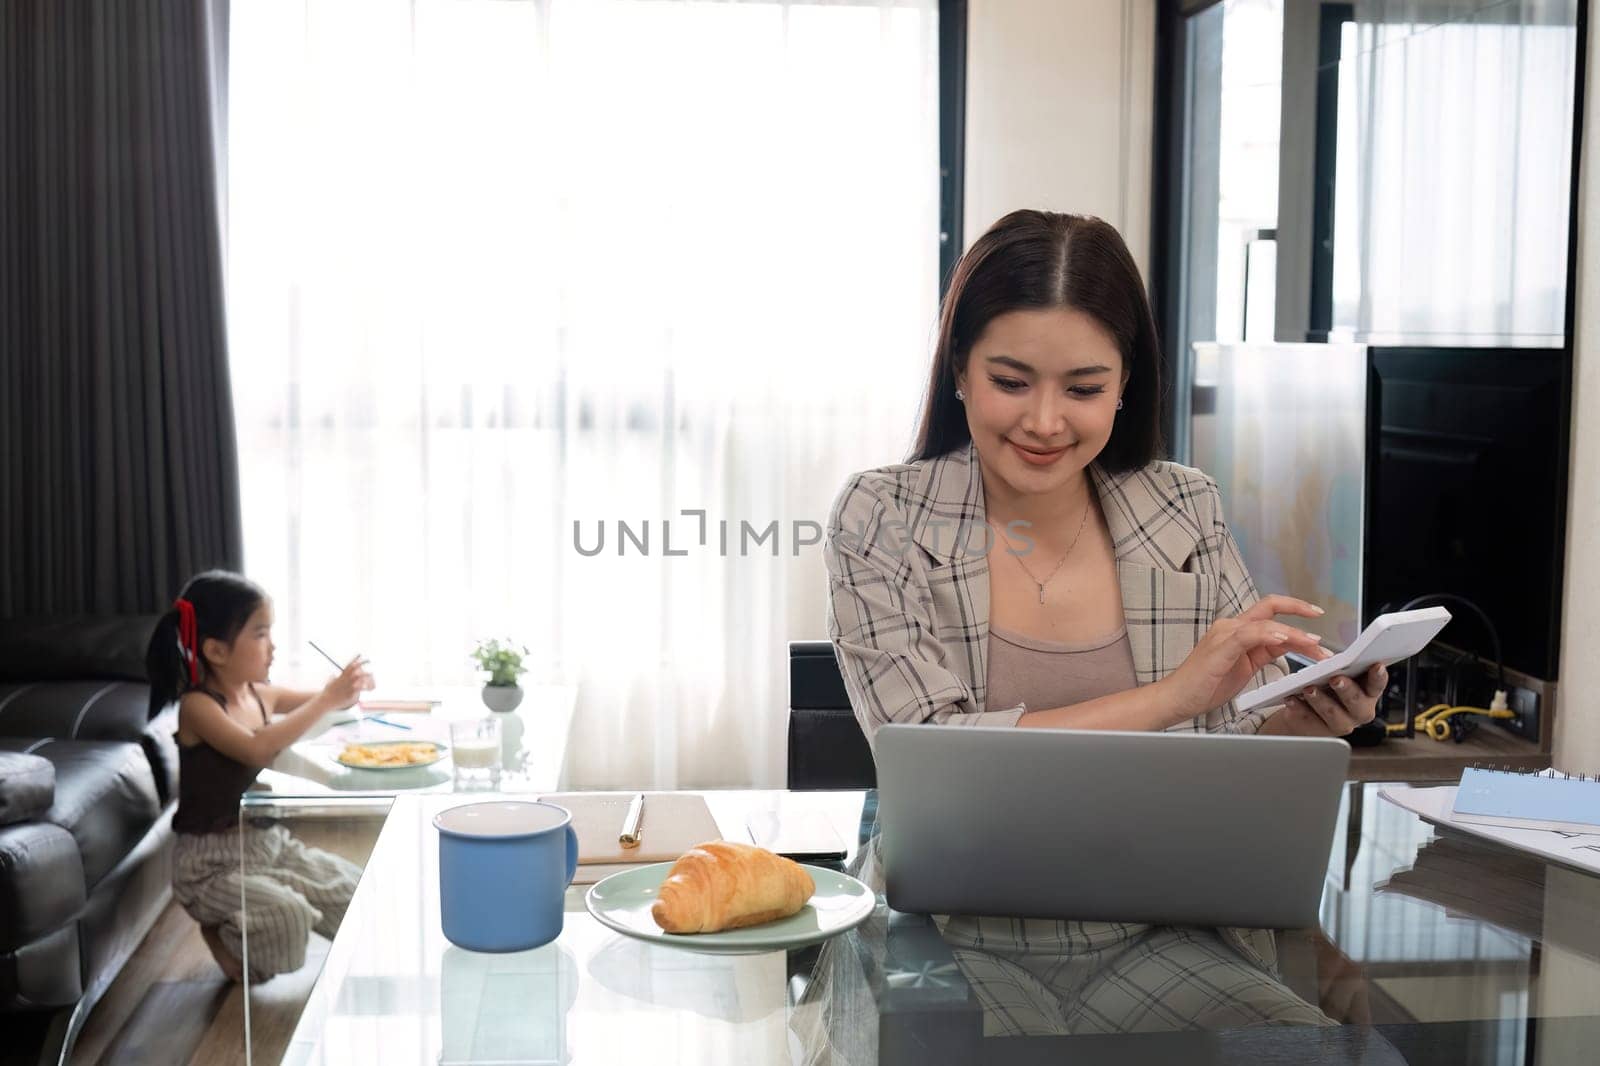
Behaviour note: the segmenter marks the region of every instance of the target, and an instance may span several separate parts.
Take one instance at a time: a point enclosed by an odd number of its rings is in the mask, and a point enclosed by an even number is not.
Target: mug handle
[[[565,884],[570,885],[575,875],[578,864],[578,838],[570,823],[565,827],[566,843],[566,873]]]

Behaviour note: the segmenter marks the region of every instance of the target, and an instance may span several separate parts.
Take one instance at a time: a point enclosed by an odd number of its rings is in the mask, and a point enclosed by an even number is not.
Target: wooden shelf
[[[1500,729],[1484,726],[1463,742],[1435,741],[1424,736],[1388,738],[1376,747],[1353,747],[1349,776],[1354,781],[1453,782],[1459,780],[1462,770],[1472,765],[1487,764],[1521,770],[1541,770],[1552,764],[1550,752],[1537,743],[1518,737]]]

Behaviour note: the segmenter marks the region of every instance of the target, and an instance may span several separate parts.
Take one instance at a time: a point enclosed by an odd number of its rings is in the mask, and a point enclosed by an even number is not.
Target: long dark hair
[[[147,672],[151,686],[149,714],[153,717],[191,688],[203,688],[207,682],[206,663],[200,651],[206,639],[215,639],[231,645],[252,615],[268,599],[264,590],[241,575],[224,570],[210,570],[191,577],[177,598],[192,605],[195,623],[192,647],[195,658],[197,680],[193,679],[180,635],[180,623],[184,612],[176,604],[159,619],[146,652]]]
[[[991,320],[1009,311],[1066,307],[1091,315],[1111,334],[1120,350],[1127,382],[1110,438],[1096,461],[1113,474],[1142,467],[1155,459],[1162,449],[1160,418],[1161,387],[1159,345],[1146,291],[1134,261],[1116,228],[1096,217],[1019,209],[1000,219],[967,250],[955,267],[941,310],[936,346],[912,460],[923,460],[945,455],[971,440],[963,404],[955,397],[956,379],[965,371],[973,346]]]

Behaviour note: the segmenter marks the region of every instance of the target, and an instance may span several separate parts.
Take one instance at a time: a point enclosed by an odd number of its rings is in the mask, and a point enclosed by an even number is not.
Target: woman
[[[824,549],[830,580],[829,630],[853,706],[869,741],[885,722],[1089,729],[1172,730],[1338,736],[1373,718],[1387,675],[1377,666],[1365,678],[1303,692],[1285,703],[1240,712],[1237,694],[1287,673],[1279,657],[1289,649],[1325,658],[1317,637],[1277,620],[1277,614],[1317,617],[1321,609],[1289,596],[1258,597],[1227,527],[1215,482],[1196,470],[1157,460],[1160,387],[1157,340],[1142,280],[1119,234],[1098,218],[1020,210],[1001,219],[961,257],[945,299],[914,457],[909,461],[852,477],[835,502]],[[1274,982],[1275,948],[1270,934],[1245,930],[1169,930],[1123,924],[954,918],[944,930],[979,989],[1037,981],[1045,987],[999,995],[985,1005],[999,1030],[1040,1031],[1161,1027],[1159,1000],[1200,1025],[1307,1020],[1307,1007]],[[1195,1003],[1184,1007],[1179,973],[1222,973],[1242,991],[1243,1013],[1207,1016],[1198,979],[1188,982]],[[1142,979],[1162,982],[1162,996],[1127,997]]]

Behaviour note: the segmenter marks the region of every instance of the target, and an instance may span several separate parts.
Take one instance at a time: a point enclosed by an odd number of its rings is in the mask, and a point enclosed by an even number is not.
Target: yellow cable
[[[1426,734],[1427,719],[1437,711],[1449,710],[1450,704],[1437,704],[1418,714],[1413,720],[1415,731]],[[1407,730],[1407,723],[1401,722],[1399,723],[1387,723],[1386,728],[1386,735],[1403,735]]]
[[[1450,730],[1447,719],[1454,715],[1463,713],[1483,715],[1495,719],[1511,719],[1517,717],[1516,713],[1508,709],[1494,709],[1466,706],[1454,706],[1444,703],[1436,704],[1417,714],[1413,721],[1413,731],[1439,741],[1449,740]],[[1406,723],[1387,723],[1386,735],[1398,735],[1406,733]]]
[[[1437,741],[1449,740],[1451,732],[1447,719],[1457,714],[1475,714],[1497,719],[1511,719],[1517,717],[1516,713],[1508,709],[1503,710],[1464,706],[1451,707],[1440,703],[1417,716],[1416,722],[1418,729]]]
[[[1419,713],[1414,720],[1417,725],[1421,727],[1425,727],[1430,718],[1438,712],[1449,710],[1450,705],[1446,703],[1440,703],[1429,707],[1424,711]]]

